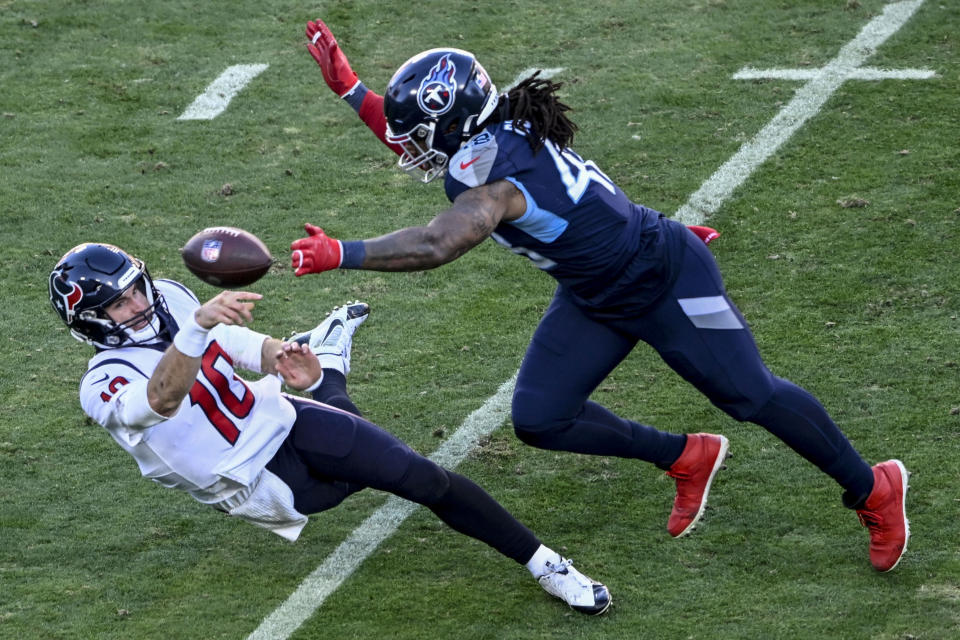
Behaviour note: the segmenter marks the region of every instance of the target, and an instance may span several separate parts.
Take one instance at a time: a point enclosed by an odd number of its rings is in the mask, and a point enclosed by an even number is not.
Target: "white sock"
[[[345,369],[345,365],[344,360],[341,356],[337,355],[322,354],[317,357],[323,369],[334,369],[345,375],[348,373]]]
[[[561,556],[551,549],[541,544],[530,560],[526,563],[526,567],[530,571],[534,578],[538,578],[549,572],[545,563],[549,562],[554,565],[559,564],[562,560]]]

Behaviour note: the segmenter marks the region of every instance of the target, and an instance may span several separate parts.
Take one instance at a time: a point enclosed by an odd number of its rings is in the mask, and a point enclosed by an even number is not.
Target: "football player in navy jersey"
[[[285,342],[247,328],[258,293],[225,290],[203,304],[182,283],[151,278],[143,262],[114,245],[85,242],[64,255],[49,275],[49,300],[74,337],[95,349],[79,387],[83,411],[107,430],[120,447],[134,457],[142,475],[166,487],[184,491],[200,502],[290,539],[296,541],[310,514],[333,508],[350,495],[370,486],[425,506],[454,530],[482,541],[528,569],[546,591],[582,613],[597,615],[607,610],[611,601],[608,589],[579,572],[570,561],[549,548],[474,482],[421,456],[396,437],[361,417],[346,391],[353,333],[369,314],[368,304],[357,302],[338,307],[317,328]],[[313,400],[282,393],[281,382],[294,389],[312,392]],[[239,369],[265,374],[254,382],[241,378],[235,371]]]
[[[712,236],[708,228],[691,229],[631,200],[594,162],[580,157],[571,147],[576,129],[557,93],[560,86],[534,74],[506,92],[498,93],[488,74],[471,53],[453,48],[433,49],[414,56],[395,72],[382,98],[361,83],[326,25],[320,20],[307,23],[308,50],[320,66],[327,85],[350,104],[377,136],[400,156],[400,166],[426,183],[442,176],[451,205],[427,224],[364,240],[338,241],[308,223],[308,237],[293,241],[291,260],[298,276],[334,269],[408,271],[434,268],[454,260],[488,237],[529,260],[558,280],[556,293],[534,334],[520,368],[512,403],[512,420],[519,439],[539,448],[646,460],[676,479],[676,499],[666,527],[675,538],[689,533],[702,516],[712,482],[727,453],[728,441],[721,435],[669,433],[616,415],[588,397],[640,340],[652,346],[672,369],[734,419],[761,425],[833,479],[843,488],[842,503],[855,510],[870,534],[870,561],[878,571],[889,571],[898,564],[910,536],[905,510],[908,471],[898,459],[872,467],[860,456],[818,401],[806,390],[771,373],[764,364],[744,318],[727,295],[716,262],[705,244]]]

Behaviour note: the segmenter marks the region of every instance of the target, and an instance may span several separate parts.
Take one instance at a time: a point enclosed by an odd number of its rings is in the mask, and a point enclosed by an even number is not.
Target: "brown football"
[[[268,271],[273,262],[272,256],[264,243],[255,235],[240,228],[221,226],[204,229],[190,238],[181,250],[182,258],[187,268],[200,279],[214,286],[225,288],[244,287],[257,281]]]

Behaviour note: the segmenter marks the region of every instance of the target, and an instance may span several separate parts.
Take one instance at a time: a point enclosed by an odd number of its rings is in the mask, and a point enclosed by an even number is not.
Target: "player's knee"
[[[450,489],[450,479],[447,471],[442,467],[424,457],[414,454],[409,460],[404,474],[397,485],[395,493],[404,498],[425,505],[431,505],[441,500]]]
[[[803,407],[808,409],[813,404],[819,406],[818,401],[808,392],[790,381],[771,375],[772,384],[769,393],[762,398],[758,398],[749,412],[745,414],[742,420],[762,425],[769,429],[771,425],[782,421],[782,412],[784,407],[790,407],[803,412]]]
[[[557,406],[542,402],[534,402],[530,397],[523,394],[515,394],[511,411],[511,416],[516,436],[524,443],[539,448],[551,448],[549,444],[555,435],[569,427],[575,420],[574,416],[567,416],[555,410]]]
[[[774,395],[777,378],[764,366],[760,365],[751,369],[742,369],[737,376],[720,376],[702,381],[699,387],[712,403],[737,421],[751,421],[768,403]]]
[[[752,389],[748,392],[731,397],[727,397],[718,402],[714,401],[715,405],[736,420],[742,422],[753,422],[757,416],[761,413],[773,397],[775,388],[771,385]]]

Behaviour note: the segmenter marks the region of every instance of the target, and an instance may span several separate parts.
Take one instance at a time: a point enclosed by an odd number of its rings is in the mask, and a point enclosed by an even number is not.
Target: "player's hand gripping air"
[[[225,290],[209,300],[196,310],[194,317],[198,325],[206,329],[211,329],[218,324],[242,326],[253,321],[252,310],[255,305],[253,301],[262,299],[262,295],[253,292]]]
[[[304,227],[309,236],[296,240],[291,245],[291,265],[295,270],[295,275],[300,276],[311,273],[317,273],[338,268],[342,261],[342,246],[340,242],[327,236],[321,228],[308,223]]]
[[[350,92],[359,82],[357,74],[352,70],[348,61],[331,32],[322,20],[318,19],[307,23],[306,33],[310,41],[307,45],[307,49],[320,67],[325,80],[329,87],[341,98]]]

